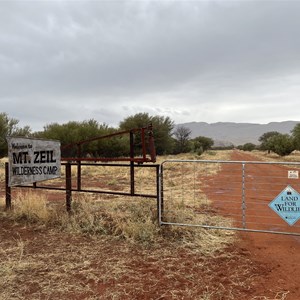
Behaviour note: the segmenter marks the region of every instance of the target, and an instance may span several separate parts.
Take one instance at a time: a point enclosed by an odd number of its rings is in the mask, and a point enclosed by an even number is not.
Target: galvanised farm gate
[[[246,231],[300,235],[300,210],[300,186],[299,171],[300,163],[274,162],[194,160],[167,160],[162,163],[160,168],[161,182],[160,186],[159,223],[163,225],[192,226],[198,226],[206,228],[224,229]]]

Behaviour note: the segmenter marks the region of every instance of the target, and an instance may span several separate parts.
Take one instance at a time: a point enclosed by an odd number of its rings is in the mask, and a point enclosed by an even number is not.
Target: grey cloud
[[[127,115],[141,111],[168,115],[176,121],[207,121],[219,118],[213,121],[240,121],[244,114],[251,121],[248,107],[243,109],[250,100],[252,107],[259,106],[262,99],[268,99],[269,112],[274,111],[273,115],[266,116],[265,122],[279,118],[271,99],[282,101],[276,95],[284,94],[286,103],[293,103],[300,91],[294,85],[299,76],[300,58],[300,42],[298,38],[300,2],[292,1],[189,1],[113,1],[34,1],[30,2],[6,1],[0,3],[0,78],[1,82],[0,99],[1,109],[32,122],[40,117],[40,122],[44,124],[50,120],[65,120],[97,117],[106,122],[116,124]],[[38,109],[47,108],[47,115],[35,115],[28,110],[18,111],[25,104],[38,103]],[[253,109],[253,122],[259,116],[258,110]],[[287,113],[282,119],[290,118]]]

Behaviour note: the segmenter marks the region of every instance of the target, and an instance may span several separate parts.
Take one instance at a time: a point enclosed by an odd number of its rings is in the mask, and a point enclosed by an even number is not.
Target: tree
[[[192,139],[193,147],[194,152],[198,153],[200,155],[204,152],[208,150],[213,146],[214,142],[212,138],[201,136],[195,137],[197,138]]]
[[[256,147],[256,145],[252,143],[246,143],[242,146],[242,150],[245,151],[253,151]]]
[[[180,126],[175,129],[174,133],[173,133],[176,139],[174,152],[177,153],[186,153],[190,151],[191,149],[190,140],[191,130],[188,128],[184,126]]]
[[[116,129],[111,128],[104,124],[99,124],[96,120],[93,119],[81,122],[71,121],[64,124],[53,123],[45,126],[43,132],[36,133],[36,136],[49,139],[56,139],[60,141],[62,146],[70,144],[75,144],[80,141],[103,136],[116,132]],[[82,156],[89,154],[93,156],[116,157],[129,154],[129,143],[128,138],[125,142],[123,137],[112,137],[113,138],[108,138],[96,140],[95,141],[82,144],[81,155]],[[68,148],[62,152],[63,156],[77,156],[76,147],[72,148]]]
[[[0,113],[0,157],[3,157],[7,155],[7,146],[6,137],[9,136],[19,136],[26,137],[30,136],[31,132],[31,130],[29,126],[24,126],[26,127],[21,128],[17,126],[19,122],[17,119],[11,118],[5,113]]]
[[[268,151],[269,154],[271,150],[270,138],[272,138],[274,136],[280,135],[280,133],[276,131],[265,132],[262,136],[259,137],[259,141],[261,142],[260,147],[260,149],[264,151]]]
[[[291,152],[295,150],[293,138],[287,134],[280,134],[270,137],[268,140],[271,150],[272,151],[281,156],[289,155]]]
[[[174,123],[169,117],[157,116],[151,116],[147,113],[139,113],[132,116],[130,116],[121,121],[119,126],[121,130],[129,130],[135,128],[139,128],[146,127],[150,124],[154,125],[153,126],[153,132],[156,150],[156,153],[159,155],[170,153],[172,152],[173,148],[172,131],[174,127]]]
[[[300,150],[300,123],[299,123],[293,128],[292,132],[292,136],[295,148],[295,149]]]

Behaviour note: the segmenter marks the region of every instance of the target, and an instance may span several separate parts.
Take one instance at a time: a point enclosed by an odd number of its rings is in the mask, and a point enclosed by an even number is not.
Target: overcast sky
[[[33,131],[40,130],[47,124],[94,119],[115,127],[126,117],[141,112],[169,117],[176,123],[199,121],[211,123],[220,121],[262,123],[289,120],[300,120],[300,1],[164,1],[54,1],[28,1],[0,0],[0,111],[20,121],[19,126],[29,125]]]

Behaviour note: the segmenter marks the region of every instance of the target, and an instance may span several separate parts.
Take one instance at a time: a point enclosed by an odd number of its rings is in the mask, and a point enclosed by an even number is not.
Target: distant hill
[[[216,123],[196,122],[191,122],[187,123],[177,124],[175,128],[178,126],[183,126],[188,128],[192,131],[191,138],[199,136],[204,136],[212,138],[215,142],[215,146],[221,146],[236,145],[234,146],[242,145],[249,142],[256,144],[260,144],[258,140],[261,135],[267,132],[273,131],[277,131],[284,134],[290,134],[292,129],[294,128],[296,124],[300,123],[300,121],[285,121],[281,122],[272,122],[267,124],[245,123],[221,122]]]

